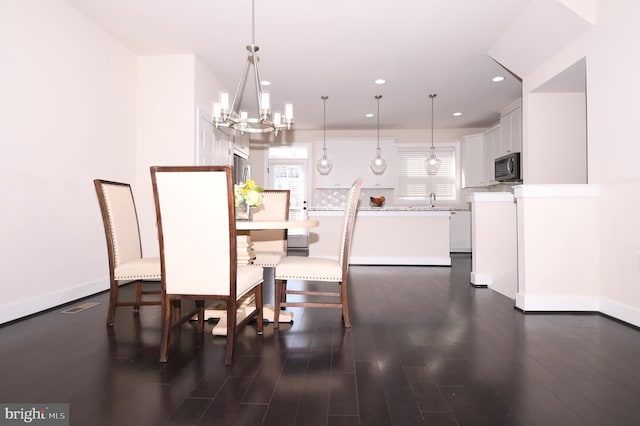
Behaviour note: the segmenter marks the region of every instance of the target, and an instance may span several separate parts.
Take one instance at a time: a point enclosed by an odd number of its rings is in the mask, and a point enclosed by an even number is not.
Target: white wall
[[[586,126],[586,106],[584,93],[531,93],[528,97],[528,133],[529,143],[525,158],[526,164],[524,176],[524,181],[528,184],[582,184],[587,183],[587,149]],[[529,164],[544,164],[546,167],[528,167]]]
[[[138,58],[138,82],[137,86],[138,106],[137,158],[135,194],[144,256],[158,256],[157,231],[149,167],[153,165],[188,165],[193,163],[194,139],[194,55],[177,55],[175,56],[143,56]]]
[[[599,187],[597,227],[582,219],[591,215],[582,216],[580,210],[575,211],[574,224],[580,226],[585,244],[595,244],[588,234],[597,233],[598,290],[600,311],[640,326],[640,222],[634,219],[640,209],[640,170],[638,166],[640,146],[637,142],[637,119],[640,115],[640,108],[635,95],[640,92],[640,57],[629,53],[637,50],[636,42],[640,37],[640,28],[637,24],[640,13],[640,3],[622,0],[606,0],[598,3],[597,24],[591,29],[523,78],[524,140],[525,167],[530,170],[544,170],[546,164],[542,159],[528,158],[527,152],[534,149],[534,143],[545,143],[531,138],[535,131],[528,119],[529,104],[532,100],[530,94],[538,87],[580,60],[586,58],[587,94],[588,182]],[[568,264],[579,267],[581,251],[567,254],[573,256]],[[566,286],[566,293],[570,296],[571,286]],[[575,271],[578,277],[582,271]]]
[[[149,167],[155,165],[188,165],[195,164],[196,114],[198,104],[207,107],[215,97],[219,88],[217,80],[195,55],[168,55],[166,56],[141,56],[138,60],[138,82],[137,86],[138,106],[137,113],[138,121],[136,175],[136,202],[139,219],[144,256],[158,256],[157,229],[155,225],[155,213]]]
[[[2,145],[2,163],[0,181],[3,207],[0,211],[0,267],[2,271],[0,309],[0,323],[105,289],[108,275],[105,238],[92,180],[98,177],[132,182],[135,176],[136,134],[136,60],[134,55],[64,1],[56,0],[3,0],[0,4],[0,138]]]
[[[34,313],[108,288],[108,266],[104,232],[92,180],[101,178],[132,183],[139,214],[144,254],[150,256],[158,254],[157,236],[149,169],[151,165],[193,164],[196,105],[209,105],[220,85],[212,74],[195,55],[151,56],[137,57],[63,0],[3,1],[0,6],[0,55],[3,65],[0,69],[0,107],[3,166],[0,170],[3,200],[10,208],[0,209],[1,236],[0,260],[3,273],[0,323]]]

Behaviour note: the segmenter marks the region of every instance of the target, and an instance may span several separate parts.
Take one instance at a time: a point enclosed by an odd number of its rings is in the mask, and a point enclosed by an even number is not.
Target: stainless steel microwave
[[[499,182],[514,182],[521,181],[521,171],[520,152],[515,152],[495,159],[495,180]]]

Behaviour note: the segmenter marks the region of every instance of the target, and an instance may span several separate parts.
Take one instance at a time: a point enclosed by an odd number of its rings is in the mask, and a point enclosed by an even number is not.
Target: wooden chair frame
[[[116,269],[122,262],[118,255],[123,247],[119,247],[118,228],[114,222],[112,207],[106,193],[107,187],[128,189],[130,197],[131,219],[135,219],[135,230],[137,239],[134,243],[138,247],[130,247],[133,251],[137,250],[138,256],[143,259],[137,212],[134,197],[130,184],[100,179],[93,180],[101,212],[106,239],[108,255],[110,283],[110,294],[107,321],[107,326],[113,326],[117,306],[133,306],[134,315],[139,315],[140,306],[153,305],[161,305],[162,300],[143,300],[143,296],[151,294],[161,294],[160,290],[143,290],[144,281],[160,281],[160,258],[148,258],[149,264],[142,266],[144,270],[139,274],[131,274],[127,276],[120,276],[116,275]],[[133,281],[135,285],[135,300],[119,300],[119,281]]]
[[[351,328],[348,301],[348,275],[350,250],[353,230],[362,180],[358,178],[351,187],[348,195],[343,226],[341,245],[337,261],[335,260],[293,256],[287,257],[276,267],[275,276],[275,302],[274,327],[278,329],[280,309],[284,307],[338,308],[342,310],[342,315],[345,327]],[[287,288],[287,279],[306,281],[317,281],[337,283],[338,291],[295,290]],[[338,298],[339,302],[316,302],[312,301],[298,302],[288,302],[286,295],[292,295],[317,296],[324,297],[328,296]],[[318,271],[319,267],[333,268],[340,267],[340,277],[332,278]],[[307,266],[315,267],[317,274],[303,272]]]
[[[177,329],[185,322],[197,314],[197,329],[200,334],[204,331],[204,300],[213,300],[225,302],[227,312],[226,316],[227,328],[225,359],[225,365],[231,365],[233,356],[237,332],[245,325],[254,319],[257,323],[257,333],[262,334],[263,329],[262,300],[262,268],[251,265],[238,266],[237,257],[234,193],[232,179],[232,169],[228,166],[175,166],[167,167],[153,166],[151,170],[151,175],[156,211],[162,273],[163,312],[162,317],[160,353],[160,362],[164,363],[168,361],[170,338],[171,333]],[[172,172],[220,172],[226,174],[227,194],[229,250],[229,257],[226,261],[228,266],[229,288],[228,294],[210,294],[206,293],[198,294],[168,293],[167,288],[167,259],[162,199],[164,192],[159,188],[158,175]],[[255,300],[255,307],[242,320],[237,321],[238,302],[237,283],[240,276],[245,277],[247,271],[251,273],[251,280],[260,282],[240,296],[252,293]],[[195,301],[196,310],[181,316],[180,302],[183,298]]]

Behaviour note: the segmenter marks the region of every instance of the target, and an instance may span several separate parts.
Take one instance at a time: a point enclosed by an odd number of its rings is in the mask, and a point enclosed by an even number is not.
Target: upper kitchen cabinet
[[[502,135],[501,126],[497,126],[490,129],[483,134],[483,165],[484,185],[491,185],[496,183],[495,178],[495,158],[499,157],[498,151],[501,149],[501,139]]]
[[[487,184],[485,177],[485,168],[486,168],[484,152],[484,133],[468,135],[463,137],[462,146],[462,163],[463,185],[464,188],[485,186]]]
[[[314,188],[350,188],[356,178],[363,178],[363,188],[394,188],[397,175],[397,153],[394,139],[380,139],[380,145],[382,152],[382,157],[386,160],[388,165],[384,175],[375,175],[370,168],[370,161],[376,157],[377,139],[346,139],[326,139],[327,156],[334,166],[328,175],[321,175],[314,166]],[[315,141],[314,146],[314,165],[322,156],[323,141]]]
[[[326,140],[327,156],[334,166],[328,175],[321,175],[314,166],[314,184],[316,188],[348,188],[352,185],[356,178],[360,177],[361,170],[360,159],[360,145],[357,141],[346,139],[332,139]],[[314,144],[314,165],[323,155],[323,141],[317,141]]]
[[[496,152],[496,157],[498,157],[516,152],[522,152],[522,111],[521,106],[517,104],[506,110],[501,116],[500,122],[501,134],[501,141],[499,145],[499,149]]]

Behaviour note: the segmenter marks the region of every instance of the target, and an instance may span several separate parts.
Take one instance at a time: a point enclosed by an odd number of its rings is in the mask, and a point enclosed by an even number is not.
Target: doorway
[[[269,158],[267,170],[268,178],[268,187],[274,189],[290,189],[290,197],[289,218],[292,220],[307,220],[308,172],[308,160],[305,158]],[[290,229],[288,232],[288,247],[295,249],[308,249],[308,229]]]

